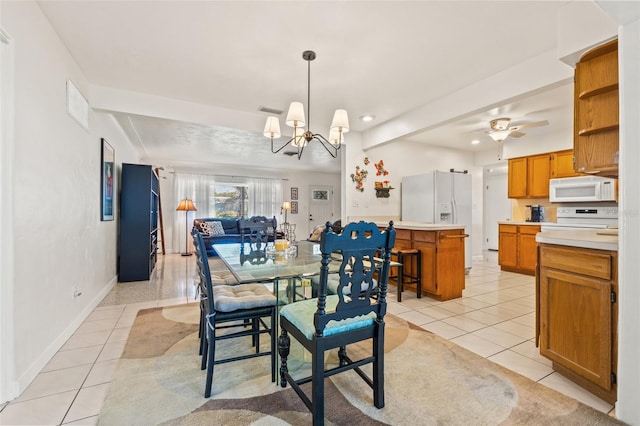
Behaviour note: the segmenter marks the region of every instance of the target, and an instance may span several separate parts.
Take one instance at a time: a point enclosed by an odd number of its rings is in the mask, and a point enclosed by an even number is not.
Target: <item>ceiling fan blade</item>
[[[510,137],[519,138],[526,135],[525,133],[517,131],[511,131],[509,134]]]
[[[520,124],[522,125],[516,125],[509,128],[510,130],[515,131],[516,131],[527,128],[538,127],[547,125],[550,123],[546,120],[544,120],[539,122]]]

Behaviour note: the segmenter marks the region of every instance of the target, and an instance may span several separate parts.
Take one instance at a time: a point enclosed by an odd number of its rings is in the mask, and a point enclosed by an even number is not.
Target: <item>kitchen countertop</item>
[[[394,228],[400,229],[421,230],[433,231],[444,230],[460,229],[464,229],[466,227],[464,225],[456,224],[437,224],[420,222],[398,221],[394,221]],[[388,226],[388,222],[376,222],[377,226],[384,227]]]
[[[618,250],[618,235],[603,235],[599,234],[602,230],[582,230],[580,231],[553,231],[541,232],[536,234],[536,242],[540,243],[553,244],[567,246],[616,251]]]
[[[518,221],[499,221],[496,223],[503,225],[536,225],[540,226],[550,224],[555,224],[555,222],[538,222]]]

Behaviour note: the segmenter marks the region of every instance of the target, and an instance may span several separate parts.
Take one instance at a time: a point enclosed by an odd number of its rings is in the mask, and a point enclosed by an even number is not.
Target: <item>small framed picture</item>
[[[114,207],[113,203],[114,199],[114,187],[115,165],[115,152],[113,148],[103,137],[101,140],[101,221],[110,221],[114,220]]]
[[[298,214],[298,202],[296,201],[292,201],[291,204],[291,213],[294,214]]]
[[[298,200],[298,188],[296,187],[291,187],[291,200]]]

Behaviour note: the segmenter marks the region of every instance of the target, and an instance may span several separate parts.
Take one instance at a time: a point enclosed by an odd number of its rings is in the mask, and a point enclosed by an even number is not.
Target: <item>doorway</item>
[[[310,185],[309,190],[309,233],[312,232],[314,227],[318,225],[323,225],[328,221],[332,223],[334,222],[333,206],[333,186]]]
[[[498,221],[502,221],[511,220],[512,210],[511,201],[508,197],[508,169],[506,165],[501,164],[490,166],[486,166],[483,173],[484,221],[484,234],[483,249],[494,250],[498,251]]]

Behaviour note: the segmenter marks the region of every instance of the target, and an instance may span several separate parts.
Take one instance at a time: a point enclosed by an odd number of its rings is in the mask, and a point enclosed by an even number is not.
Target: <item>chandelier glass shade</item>
[[[302,55],[303,59],[307,61],[308,65],[307,108],[307,113],[305,118],[304,105],[300,102],[291,102],[285,121],[286,125],[293,128],[292,136],[283,145],[276,149],[274,145],[274,139],[280,138],[282,135],[278,118],[274,116],[267,117],[263,134],[271,140],[271,149],[274,154],[279,152],[287,146],[291,145],[297,149],[297,155],[299,160],[301,158],[304,148],[311,142],[315,140],[319,142],[333,158],[336,158],[339,150],[344,142],[344,133],[349,132],[349,124],[347,111],[343,109],[336,110],[330,127],[329,139],[318,133],[313,133],[310,129],[310,63],[315,59],[316,55],[314,51],[305,51]]]

